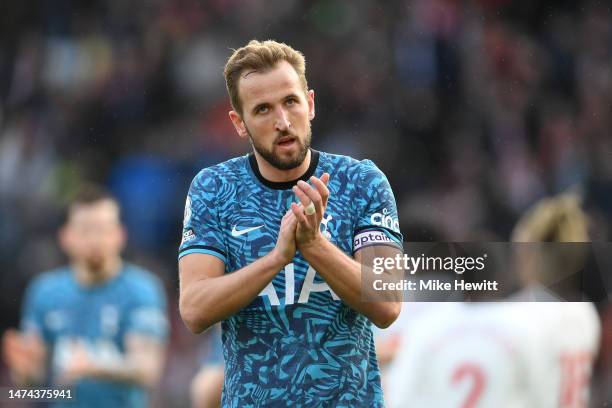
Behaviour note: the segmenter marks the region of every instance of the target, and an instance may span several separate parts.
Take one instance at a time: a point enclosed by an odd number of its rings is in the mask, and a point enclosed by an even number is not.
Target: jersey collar
[[[313,149],[310,149],[311,153],[311,158],[309,167],[302,176],[294,180],[283,182],[275,182],[265,179],[261,174],[254,153],[249,153],[249,163],[253,172],[259,181],[264,185],[272,189],[279,190],[286,190],[290,189],[300,180],[307,181],[315,173],[319,160],[319,152]]]

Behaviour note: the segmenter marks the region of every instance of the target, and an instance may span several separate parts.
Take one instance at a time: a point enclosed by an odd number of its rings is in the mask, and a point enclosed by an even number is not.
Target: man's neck
[[[73,262],[73,268],[76,280],[83,286],[92,286],[101,284],[114,278],[120,271],[122,266],[122,260],[118,256],[117,258],[113,258],[106,261],[99,270],[92,270],[86,263],[77,261]]]
[[[273,166],[262,157],[261,157],[257,151],[254,152],[260,174],[267,180],[273,182],[285,182],[295,180],[299,178],[307,172],[311,162],[311,150],[309,149],[303,162],[296,168],[288,170],[281,170]]]

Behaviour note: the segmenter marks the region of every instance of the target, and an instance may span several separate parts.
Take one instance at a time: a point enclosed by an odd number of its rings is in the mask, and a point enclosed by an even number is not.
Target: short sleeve
[[[144,277],[137,282],[138,287],[134,292],[136,295],[128,313],[126,329],[125,330],[127,334],[135,334],[155,338],[165,342],[168,336],[169,326],[167,319],[167,304],[165,294],[160,282],[153,278]]]
[[[187,196],[184,215],[182,239],[179,250],[179,259],[184,256],[191,253],[200,253],[209,254],[217,257],[226,263],[226,255],[224,242],[222,232],[219,223],[219,217],[216,196],[216,184],[214,176],[211,172],[205,169],[196,176],[192,182]]]
[[[45,331],[44,318],[45,313],[44,308],[45,295],[41,292],[45,285],[41,285],[41,281],[39,277],[31,283],[27,288],[22,306],[22,312],[20,324],[21,331],[28,333],[35,333],[42,337],[46,343],[50,342],[49,334]]]
[[[360,164],[359,178],[356,184],[357,198],[355,202],[357,206],[356,211],[358,215],[353,236],[353,252],[372,245],[387,245],[402,248],[403,237],[400,231],[396,202],[391,187],[384,173],[370,160],[362,160]]]

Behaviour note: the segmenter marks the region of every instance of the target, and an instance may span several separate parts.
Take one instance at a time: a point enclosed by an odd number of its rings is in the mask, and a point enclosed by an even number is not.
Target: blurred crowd
[[[130,236],[128,258],[158,273],[165,281],[170,296],[173,331],[168,367],[162,388],[175,407],[185,402],[188,381],[197,369],[197,356],[206,341],[186,333],[176,311],[176,250],[180,240],[182,212],[188,185],[198,169],[250,151],[248,143],[238,138],[228,119],[229,103],[221,70],[231,51],[253,38],[284,41],[306,54],[308,86],[316,91],[316,117],[313,123],[313,148],[373,160],[388,176],[397,200],[406,240],[435,240],[439,236],[458,241],[506,241],[519,214],[541,197],[571,189],[580,192],[592,221],[593,240],[610,241],[612,226],[612,11],[605,1],[416,0],[412,1],[188,0],[43,0],[12,0],[0,4],[0,288],[0,328],[17,323],[22,288],[33,275],[63,262],[54,237],[65,204],[83,181],[96,181],[108,185],[120,200]],[[604,364],[612,365],[612,329],[604,325]]]

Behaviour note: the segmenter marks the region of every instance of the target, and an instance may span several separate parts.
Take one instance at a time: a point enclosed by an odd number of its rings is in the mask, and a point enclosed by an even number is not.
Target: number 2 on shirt
[[[457,385],[460,383],[467,381],[471,381],[471,388],[465,399],[460,407],[463,408],[473,408],[477,407],[478,402],[480,399],[486,384],[486,380],[484,372],[478,365],[471,363],[463,363],[457,367],[453,373],[452,380],[453,385]]]

